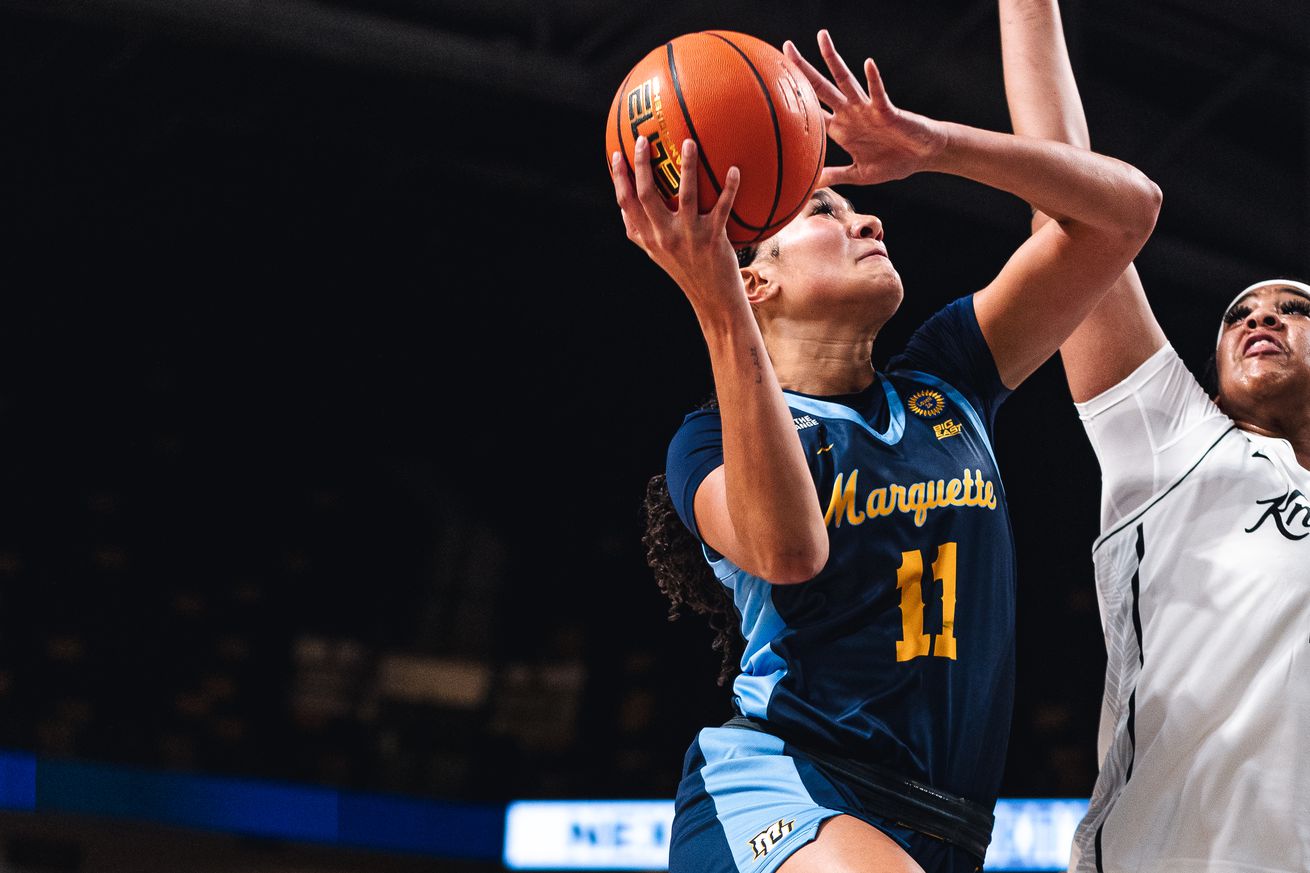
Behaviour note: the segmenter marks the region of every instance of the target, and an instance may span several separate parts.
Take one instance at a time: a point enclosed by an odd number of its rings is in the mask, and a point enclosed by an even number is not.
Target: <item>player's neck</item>
[[[1246,431],[1270,437],[1287,440],[1291,445],[1299,463],[1305,469],[1310,471],[1310,404],[1302,403],[1291,409],[1283,409],[1277,416],[1255,416],[1239,412],[1230,414],[1237,426]]]
[[[1288,434],[1284,438],[1288,439],[1295,453],[1299,463],[1305,470],[1310,471],[1310,407],[1303,416],[1298,429]]]
[[[819,396],[857,393],[870,385],[876,376],[871,362],[872,338],[851,340],[816,340],[811,338],[773,337],[768,340],[769,355],[779,382],[784,389]]]

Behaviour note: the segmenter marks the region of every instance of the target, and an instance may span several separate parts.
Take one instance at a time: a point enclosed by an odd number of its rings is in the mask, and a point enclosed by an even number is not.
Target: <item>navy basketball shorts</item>
[[[894,823],[864,810],[852,791],[827,776],[801,755],[793,755],[783,740],[762,732],[729,728],[705,728],[688,749],[676,800],[670,851],[669,873],[773,873],[793,852],[815,839],[823,821],[845,813],[871,824],[900,845],[928,873],[974,873],[980,866],[968,853],[945,842]]]

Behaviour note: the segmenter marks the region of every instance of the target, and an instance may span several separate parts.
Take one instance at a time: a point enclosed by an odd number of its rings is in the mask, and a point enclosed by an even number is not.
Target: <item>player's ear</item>
[[[779,285],[756,265],[752,265],[741,269],[741,274],[745,288],[748,301],[752,306],[757,306],[767,301],[777,294],[779,290]]]

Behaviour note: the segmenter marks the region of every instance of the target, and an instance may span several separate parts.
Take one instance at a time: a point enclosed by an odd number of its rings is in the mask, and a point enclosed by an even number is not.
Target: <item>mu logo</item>
[[[793,829],[794,821],[787,821],[779,820],[768,827],[752,838],[749,842],[754,854],[754,861],[764,856]]]

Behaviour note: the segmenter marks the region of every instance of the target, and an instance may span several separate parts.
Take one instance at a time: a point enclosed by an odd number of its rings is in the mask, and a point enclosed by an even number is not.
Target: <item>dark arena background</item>
[[[693,732],[729,715],[707,627],[693,615],[673,623],[643,559],[641,496],[682,416],[711,390],[707,357],[689,305],[656,266],[626,240],[604,164],[604,116],[623,73],[651,48],[682,32],[719,27],[797,43],[814,59],[814,31],[827,26],[848,58],[876,57],[894,103],[933,117],[1008,130],[993,0],[860,3],[623,3],[605,0],[0,0],[0,808],[0,870],[500,870],[504,808],[514,800],[670,799]],[[1062,9],[1096,148],[1143,168],[1166,194],[1158,229],[1137,263],[1162,325],[1189,365],[1202,368],[1224,303],[1257,278],[1310,275],[1309,6],[1276,0],[1066,0]],[[1012,505],[1020,565],[1017,701],[1003,796],[1086,799],[1093,783],[1104,652],[1090,570],[1100,479],[1056,362],[1049,363],[1002,408],[998,450]],[[1025,204],[957,179],[929,175],[843,194],[881,217],[908,296],[874,350],[880,364],[931,311],[987,282],[1028,232]],[[305,803],[323,803],[336,825],[297,824]],[[350,802],[370,809],[348,823]]]

